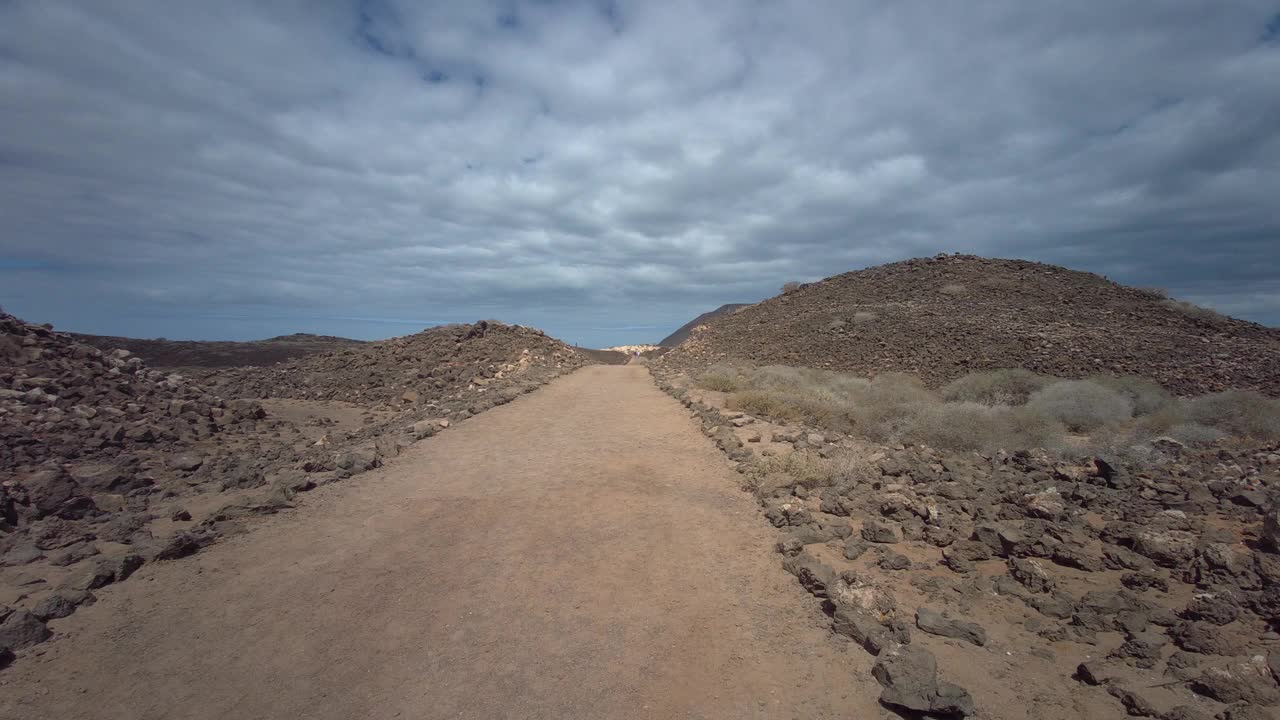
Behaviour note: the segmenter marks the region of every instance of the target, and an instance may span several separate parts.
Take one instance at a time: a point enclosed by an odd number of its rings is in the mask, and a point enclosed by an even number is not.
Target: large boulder
[[[52,634],[44,622],[32,613],[26,610],[19,609],[12,612],[0,625],[0,648],[6,647],[14,650],[21,649],[40,643],[48,639]]]
[[[974,706],[971,696],[963,689],[956,685],[938,680],[936,659],[930,652],[919,646],[895,644],[883,650],[878,657],[872,671],[873,676],[884,688],[880,697],[882,704],[912,712],[948,717],[963,717],[973,714]]]
[[[55,516],[65,519],[79,519],[95,513],[97,509],[92,499],[87,496],[71,475],[59,467],[39,470],[24,477],[21,482],[25,490],[35,517]]]

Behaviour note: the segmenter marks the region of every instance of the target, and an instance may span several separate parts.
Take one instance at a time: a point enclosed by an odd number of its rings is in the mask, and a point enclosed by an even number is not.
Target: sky
[[[757,302],[783,285],[911,257],[960,252],[1052,262],[1171,293],[1244,319],[1280,326],[1280,6],[1273,0],[1111,2],[767,0],[460,2],[303,0],[262,2],[0,0],[0,306],[26,319],[80,332],[178,339],[254,339],[295,331],[371,339],[411,333],[433,324],[490,318],[535,326],[587,347],[657,341],[692,317],[726,302]]]

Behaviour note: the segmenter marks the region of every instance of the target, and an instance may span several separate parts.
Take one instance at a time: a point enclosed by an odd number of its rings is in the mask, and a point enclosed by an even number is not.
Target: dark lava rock
[[[1198,593],[1183,611],[1183,616],[1188,619],[1208,622],[1218,626],[1226,625],[1236,620],[1240,614],[1240,609],[1235,600],[1229,592],[1219,592],[1217,593]]]
[[[1055,584],[1053,579],[1039,561],[1029,558],[1011,558],[1009,561],[1010,575],[1033,593],[1041,593],[1048,592],[1054,589]]]
[[[896,523],[889,521],[876,519],[872,519],[865,522],[861,530],[861,537],[870,542],[886,544],[893,544],[901,541],[901,531]]]
[[[1128,715],[1142,717],[1155,717],[1158,713],[1147,698],[1135,691],[1118,684],[1108,684],[1107,689],[1108,693],[1119,700],[1126,710]]]
[[[143,564],[143,560],[138,554],[130,554],[119,557],[104,558],[96,562],[93,567],[70,584],[70,588],[87,591],[100,588],[115,582],[120,582],[126,579]]]
[[[43,621],[27,610],[18,609],[12,612],[0,625],[0,647],[7,647],[14,650],[21,649],[40,643],[48,639],[52,634]]]
[[[972,699],[966,691],[958,686],[938,680],[936,658],[925,649],[914,645],[896,644],[881,651],[872,670],[873,677],[884,687],[879,702],[892,707],[904,709],[911,712],[950,717],[962,717],[970,715],[975,711]]]
[[[943,549],[944,563],[955,572],[964,573],[972,571],[975,567],[974,562],[992,559],[992,553],[989,547],[982,542],[970,540],[955,543]]]
[[[96,600],[95,596],[90,592],[71,589],[63,589],[54,592],[41,600],[32,610],[32,614],[42,620],[65,618],[73,614],[80,605],[93,604]]]
[[[1224,703],[1244,702],[1261,705],[1273,705],[1280,701],[1280,694],[1263,657],[1257,656],[1223,665],[1206,668],[1199,677],[1191,681],[1190,686],[1192,690]]]
[[[850,560],[856,560],[868,550],[871,546],[859,537],[851,537],[843,544],[843,553],[846,558]]]
[[[1241,639],[1223,628],[1209,623],[1194,621],[1182,623],[1175,627],[1170,634],[1180,648],[1193,652],[1212,655],[1234,655],[1242,645]]]
[[[808,591],[818,597],[827,598],[827,588],[832,586],[839,577],[835,570],[806,549],[794,556],[786,558],[783,562],[784,569],[793,574]]]
[[[910,559],[904,555],[892,552],[884,552],[877,564],[881,569],[891,571],[897,571],[909,569],[912,564]]]
[[[916,625],[920,630],[929,634],[963,640],[979,646],[984,646],[987,641],[986,631],[979,624],[949,618],[927,607],[917,608],[916,617]]]
[[[156,555],[156,560],[174,560],[194,554],[207,545],[214,541],[216,534],[210,531],[205,532],[179,532],[169,539]]]
[[[1273,553],[1280,553],[1280,501],[1270,507],[1265,514],[1262,529],[1261,542],[1263,547]]]

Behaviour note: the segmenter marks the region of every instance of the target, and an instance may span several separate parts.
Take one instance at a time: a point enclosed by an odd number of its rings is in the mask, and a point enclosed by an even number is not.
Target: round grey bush
[[[1189,401],[1186,405],[1191,421],[1212,427],[1231,435],[1266,440],[1280,438],[1280,401],[1251,390],[1230,390],[1199,397]]]
[[[987,405],[1020,405],[1026,402],[1031,394],[1052,382],[1052,378],[1040,375],[1024,369],[1015,368],[970,373],[946,385],[942,390],[943,398],[949,402],[975,402]]]
[[[1126,421],[1132,417],[1133,405],[1131,401],[1111,389],[1092,381],[1082,380],[1078,381],[1061,381],[1048,386],[1032,394],[1027,404],[1028,410],[1061,422],[1074,432],[1086,432]]]

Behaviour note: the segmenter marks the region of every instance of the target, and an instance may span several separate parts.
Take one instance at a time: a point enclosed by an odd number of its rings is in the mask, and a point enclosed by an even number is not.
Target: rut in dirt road
[[[642,366],[592,366],[416,445],[390,466],[311,493],[297,512],[261,521],[249,532],[184,561],[148,565],[128,582],[102,590],[99,602],[54,625],[61,636],[0,675],[0,718],[814,718],[881,717],[867,655],[828,632],[826,619],[777,561],[772,533],[726,463],[677,403],[658,391]]]

